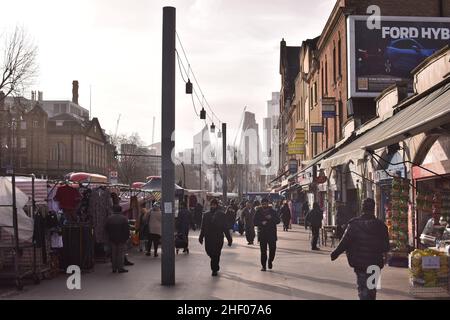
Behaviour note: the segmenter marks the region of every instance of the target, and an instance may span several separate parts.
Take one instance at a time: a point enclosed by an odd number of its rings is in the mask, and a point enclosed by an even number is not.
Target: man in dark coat
[[[280,210],[280,217],[283,222],[283,229],[284,231],[288,231],[290,223],[291,217],[291,212],[287,202],[284,202],[284,203]]]
[[[306,229],[308,225],[311,225],[312,234],[312,238],[311,245],[312,250],[320,250],[317,246],[317,245],[319,238],[320,228],[322,227],[323,213],[318,203],[316,201],[313,205],[313,209],[308,213],[305,219],[305,227]]]
[[[180,204],[180,208],[177,219],[176,223],[177,229],[177,233],[182,235],[184,237],[182,238],[186,240],[186,243],[188,243],[188,238],[190,226],[190,213],[185,202],[181,202]],[[183,252],[189,252],[188,246],[185,246],[187,247],[183,249]]]
[[[218,206],[218,201],[214,198],[210,204],[211,210],[203,215],[199,240],[201,245],[205,239],[205,248],[206,252],[211,259],[212,276],[216,276],[220,268],[219,264],[221,252],[224,241],[224,234],[228,241],[228,246],[232,246],[232,238],[230,232],[229,232],[225,214]]]
[[[263,198],[261,209],[257,211],[255,215],[254,222],[255,226],[258,226],[260,230],[259,237],[261,253],[261,263],[262,267],[261,271],[266,271],[266,264],[268,259],[268,265],[269,269],[272,269],[272,265],[275,257],[277,236],[277,226],[280,222],[279,216],[274,209],[268,206],[268,200]],[[267,248],[269,245],[269,260],[267,254]]]
[[[302,215],[305,220],[307,215],[309,213],[310,209],[308,201],[305,201],[302,206]],[[305,222],[305,227],[307,226],[306,221]]]
[[[254,223],[255,211],[253,207],[252,209],[252,205],[251,201],[247,201],[246,206],[243,211],[242,214],[242,218],[244,222],[245,233],[248,244],[248,245],[252,245],[254,244],[255,234]]]
[[[350,221],[341,241],[338,246],[331,254],[331,260],[334,261],[344,252],[346,253],[349,265],[353,268],[357,276],[358,294],[361,300],[376,300],[376,288],[375,284],[372,288],[368,288],[368,278],[372,275],[373,271],[367,269],[374,266],[382,269],[385,263],[384,258],[384,254],[389,251],[389,241],[388,230],[385,223],[375,217],[375,201],[369,198],[364,200],[362,209],[363,213],[360,217],[355,218]]]
[[[105,225],[105,232],[111,247],[112,268],[114,273],[118,272],[120,273],[129,272],[124,267],[126,244],[130,236],[130,232],[129,228],[128,219],[118,210],[113,212],[113,214],[107,218]]]
[[[236,217],[237,213],[234,208],[234,205],[233,200],[230,205],[227,207],[225,212],[227,221],[228,227],[231,232],[234,232],[234,226],[236,222]]]

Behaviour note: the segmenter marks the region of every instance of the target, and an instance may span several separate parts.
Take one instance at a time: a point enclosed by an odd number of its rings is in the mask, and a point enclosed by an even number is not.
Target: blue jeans
[[[358,295],[360,300],[376,300],[376,289],[369,289],[367,286],[367,281],[371,274],[368,274],[366,270],[361,270],[355,269],[356,277],[357,275]]]

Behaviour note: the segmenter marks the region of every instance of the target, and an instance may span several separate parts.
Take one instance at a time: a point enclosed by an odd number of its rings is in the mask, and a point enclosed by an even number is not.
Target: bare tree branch
[[[37,48],[29,39],[24,29],[20,27],[16,27],[13,33],[4,36],[4,43],[3,56],[0,57],[0,74],[2,75],[0,85],[0,91],[4,91],[6,97],[10,95],[17,96],[23,95],[23,94],[27,87],[31,85],[37,76]]]

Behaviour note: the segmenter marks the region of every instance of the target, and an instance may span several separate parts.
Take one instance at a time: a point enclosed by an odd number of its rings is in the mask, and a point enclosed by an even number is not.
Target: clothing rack
[[[0,250],[9,250],[13,251],[14,261],[14,271],[0,271],[0,280],[8,279],[6,280],[14,279],[18,290],[23,290],[23,279],[30,277],[34,280],[35,284],[40,284],[40,279],[37,272],[36,261],[36,247],[33,238],[31,244],[20,244],[19,239],[16,193],[16,176],[27,177],[31,177],[32,181],[32,201],[31,210],[33,221],[35,217],[36,204],[34,195],[35,195],[34,185],[35,181],[35,175],[13,173],[11,174],[12,196],[12,204],[1,205],[1,207],[12,207],[13,225],[12,227],[14,231],[13,240],[13,244],[10,245],[6,244],[0,244]],[[31,270],[24,271],[20,270],[20,259],[25,248],[33,248],[33,258]]]

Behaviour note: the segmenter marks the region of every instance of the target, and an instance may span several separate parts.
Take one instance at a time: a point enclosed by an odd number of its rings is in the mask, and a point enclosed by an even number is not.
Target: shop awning
[[[320,154],[313,159],[308,165],[308,166],[304,168],[301,172],[303,172],[318,164],[319,162],[333,154],[336,150],[335,148],[331,148],[331,149],[325,151]]]
[[[387,119],[358,137],[352,142],[345,146],[339,151],[331,157],[322,162],[322,167],[329,168],[348,163],[351,160],[363,159],[366,150],[376,150],[399,142],[405,139],[427,131],[445,124],[450,123],[450,82],[442,87],[421,98],[391,117]]]

